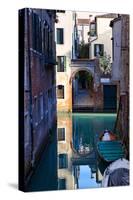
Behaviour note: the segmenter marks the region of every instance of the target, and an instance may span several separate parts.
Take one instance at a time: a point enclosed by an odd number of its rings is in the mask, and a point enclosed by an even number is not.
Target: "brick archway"
[[[93,91],[94,87],[94,75],[92,71],[86,67],[77,67],[79,68],[75,69],[71,75],[70,79],[70,83],[72,87],[72,109],[90,108],[94,106],[94,95]],[[86,76],[87,74],[92,77],[92,84],[89,82],[88,76]],[[79,78],[77,79],[76,75],[78,74],[79,72]],[[80,77],[84,77],[85,78],[80,78]]]
[[[81,71],[83,71],[87,72],[92,75],[92,76],[94,80],[94,73],[89,69],[85,67],[80,67],[79,69],[79,66],[77,70],[76,68],[71,74],[69,81],[70,84],[72,84],[72,81],[77,73]]]

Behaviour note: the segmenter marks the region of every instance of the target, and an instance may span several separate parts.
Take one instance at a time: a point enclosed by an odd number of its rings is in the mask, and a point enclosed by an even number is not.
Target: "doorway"
[[[103,88],[104,102],[104,109],[111,110],[116,110],[117,108],[117,86],[115,85],[104,85]]]

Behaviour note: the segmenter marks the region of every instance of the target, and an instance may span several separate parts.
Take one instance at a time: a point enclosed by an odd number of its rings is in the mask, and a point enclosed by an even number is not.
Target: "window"
[[[66,57],[64,56],[58,56],[57,58],[58,64],[57,68],[57,72],[62,72],[66,71]]]
[[[38,123],[38,98],[36,97],[34,97],[34,124],[37,125]]]
[[[48,25],[45,24],[43,30],[43,50],[44,54],[46,54],[47,56],[48,52]]]
[[[91,37],[96,36],[96,23],[91,23],[90,26],[90,36],[93,36]]]
[[[63,28],[57,28],[57,44],[63,44],[64,42],[64,32]]]
[[[43,119],[44,109],[43,96],[41,93],[40,98],[40,111],[41,119]]]
[[[66,189],[66,179],[64,178],[59,178],[58,181],[58,189],[62,190],[65,189]]]
[[[49,35],[49,49],[51,57],[53,56],[53,50],[52,52],[53,48],[53,34],[52,30],[50,30]]]
[[[41,53],[42,53],[42,26],[41,21],[36,13],[33,13],[32,18],[32,45],[33,49]]]
[[[103,56],[104,52],[104,45],[102,44],[94,44],[94,56]]]
[[[45,119],[47,122],[48,118],[48,92],[44,92],[43,97],[43,101],[44,113]]]
[[[57,88],[57,98],[62,99],[64,99],[64,86],[60,85],[58,85]]]
[[[30,136],[29,138],[30,132],[30,117],[28,112],[24,117],[24,131],[25,141],[25,145],[29,144],[29,142]]]
[[[68,167],[68,155],[66,154],[59,154],[59,169],[69,168]]]
[[[58,128],[58,141],[64,141],[65,139],[65,128]]]

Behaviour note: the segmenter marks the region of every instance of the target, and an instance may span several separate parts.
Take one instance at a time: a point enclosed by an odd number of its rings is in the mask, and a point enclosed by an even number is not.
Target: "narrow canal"
[[[28,191],[37,191],[69,189],[69,190],[73,189],[96,188],[101,187],[102,175],[103,167],[99,162],[99,161],[96,149],[96,144],[100,133],[105,129],[113,130],[114,125],[116,118],[116,114],[83,114],[77,113],[71,114],[59,113],[57,121],[57,133],[54,137],[48,148],[44,152],[36,170],[28,186]]]

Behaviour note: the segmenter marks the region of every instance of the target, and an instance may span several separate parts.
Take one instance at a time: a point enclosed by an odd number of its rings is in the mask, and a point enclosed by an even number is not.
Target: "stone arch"
[[[72,86],[72,108],[77,108],[82,107],[80,108],[87,107],[93,107],[94,105],[94,73],[93,69],[90,69],[86,67],[77,67],[77,69],[73,67],[71,76],[69,81]],[[88,74],[92,77],[92,82],[90,78],[91,84],[89,81],[88,83],[88,79],[84,78],[79,80],[76,80],[76,73],[84,72]],[[80,74],[81,77],[85,75],[82,73],[82,75]],[[87,84],[89,83],[89,85]]]
[[[76,74],[81,71],[85,71],[91,74],[94,80],[94,73],[89,69],[85,67],[81,67],[78,69],[74,70],[71,74],[69,81],[69,84],[72,84],[72,81]]]

